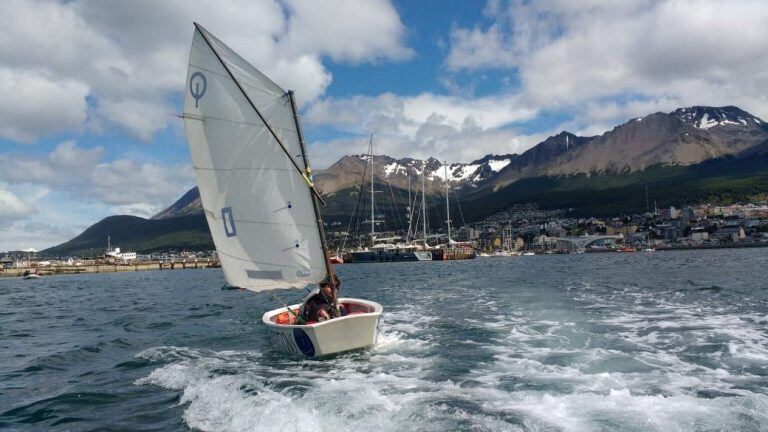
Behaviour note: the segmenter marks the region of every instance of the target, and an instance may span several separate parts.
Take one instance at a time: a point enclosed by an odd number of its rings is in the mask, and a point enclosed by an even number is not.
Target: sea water
[[[218,269],[46,277],[39,280],[0,279],[0,430],[98,430],[311,431],[414,430],[655,431],[768,430],[768,248],[623,254],[613,253],[476,259],[471,261],[338,265],[344,296],[372,299],[385,306],[379,342],[374,348],[319,360],[293,359],[272,349],[260,315],[278,305],[271,294],[221,290],[223,275]],[[302,291],[278,292],[283,301],[296,302],[305,295]]]

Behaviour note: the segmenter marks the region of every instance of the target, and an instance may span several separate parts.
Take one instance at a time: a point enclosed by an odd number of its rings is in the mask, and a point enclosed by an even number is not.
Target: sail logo
[[[233,237],[237,235],[234,218],[233,216],[233,212],[231,207],[225,207],[227,208],[222,208],[221,213],[222,221],[224,226],[224,230],[227,237]]]
[[[311,271],[299,270],[297,271],[296,272],[296,276],[299,277],[305,278],[311,276]]]
[[[190,78],[189,85],[190,92],[191,96],[195,99],[195,106],[197,109],[199,101],[203,96],[207,89],[207,78],[199,71],[192,74]]]

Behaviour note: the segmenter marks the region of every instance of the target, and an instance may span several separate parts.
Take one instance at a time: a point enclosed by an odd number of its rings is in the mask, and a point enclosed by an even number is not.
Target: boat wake
[[[138,354],[139,359],[164,364],[151,372],[149,376],[136,380],[136,385],[154,385],[181,392],[180,403],[185,404],[184,421],[192,428],[209,431],[276,430],[339,431],[368,429],[395,430],[404,428],[418,417],[431,415],[424,411],[424,401],[434,400],[435,395],[455,387],[450,381],[434,382],[422,378],[435,366],[435,355],[425,355],[432,343],[424,335],[430,319],[425,316],[416,321],[403,319],[414,314],[396,310],[383,317],[381,336],[376,346],[369,350],[348,353],[324,360],[286,359],[283,355],[273,358],[272,353],[237,351],[215,351],[177,347],[156,347]]]
[[[511,300],[505,292],[488,292],[470,301],[457,302],[456,292],[446,291],[422,297],[413,296],[411,305],[393,308],[383,316],[381,336],[373,349],[348,353],[322,360],[293,360],[269,351],[213,351],[174,347],[158,347],[140,353],[141,358],[159,366],[135,384],[152,385],[180,392],[186,424],[205,431],[284,430],[344,431],[349,430],[552,430],[556,431],[633,430],[768,430],[768,386],[764,378],[768,360],[767,316],[742,310],[753,301],[742,295],[739,303],[710,297],[737,294],[724,290],[651,291],[639,288],[604,289],[594,282],[574,283],[561,289],[562,298],[554,302],[550,295],[522,294]],[[429,301],[444,305],[440,311],[431,309]]]

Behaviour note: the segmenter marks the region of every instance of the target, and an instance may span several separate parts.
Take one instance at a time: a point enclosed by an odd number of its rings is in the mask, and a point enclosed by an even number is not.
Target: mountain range
[[[445,164],[434,157],[424,160],[374,155],[374,174],[377,189],[390,199],[377,199],[377,209],[386,219],[402,221],[410,190],[413,194],[423,173],[434,226],[444,220],[437,197],[445,193],[446,177],[452,191],[452,211],[461,211],[467,222],[488,216],[522,202],[535,202],[544,208],[568,208],[578,215],[606,215],[643,210],[646,204],[645,189],[650,190],[651,198],[663,205],[680,205],[698,200],[729,201],[761,198],[768,194],[768,125],[760,119],[734,106],[717,107],[693,106],[666,113],[659,112],[633,119],[597,136],[581,137],[565,131],[550,137],[521,154],[489,155],[471,162]],[[360,193],[361,182],[369,181],[368,155],[347,155],[328,168],[315,172],[315,184],[327,203],[323,211],[325,219],[332,226],[347,226],[350,216],[366,204]],[[137,228],[131,239],[147,237],[136,244],[136,250],[153,250],[194,246],[186,244],[160,244],[146,235],[157,236],[156,225],[160,221],[197,217],[202,221],[195,236],[194,247],[213,247],[201,244],[199,235],[208,235],[197,188],[193,188],[176,202],[147,221],[147,229]],[[43,252],[61,254],[82,251],[85,245],[95,242],[101,247],[104,238],[94,238],[92,227],[75,239]],[[96,225],[114,223],[108,218]],[[184,228],[189,237],[188,223]]]

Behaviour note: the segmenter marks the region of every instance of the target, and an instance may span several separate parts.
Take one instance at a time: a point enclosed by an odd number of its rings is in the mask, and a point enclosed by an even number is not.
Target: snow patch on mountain
[[[691,123],[696,127],[700,129],[708,129],[725,125],[748,126],[748,121],[751,120],[756,124],[760,124],[759,120],[748,113],[735,107],[723,107],[719,108],[694,106],[695,107],[683,108],[677,110],[678,118],[684,122]]]
[[[470,179],[482,165],[470,164],[456,164],[448,165],[446,171],[445,165],[441,165],[431,173],[426,176],[431,180],[438,178],[444,182],[446,178],[446,172],[447,170],[447,178],[452,182],[459,182]]]
[[[393,162],[385,166],[384,171],[387,177],[388,177],[394,174],[400,174],[398,173],[406,174],[408,170],[407,167],[406,167],[402,165],[397,162]]]
[[[489,155],[482,159],[468,163],[453,163],[447,164],[434,158],[423,160],[408,158],[396,159],[383,155],[374,155],[374,163],[376,174],[387,179],[400,178],[410,176],[414,180],[424,173],[429,182],[443,182],[447,179],[451,184],[463,186],[474,186],[499,172],[511,163],[511,157]],[[368,163],[371,156],[364,154],[353,155],[364,163]]]
[[[499,171],[508,165],[511,161],[511,159],[505,159],[501,160],[493,160],[488,163],[490,167],[494,172],[498,172]]]

